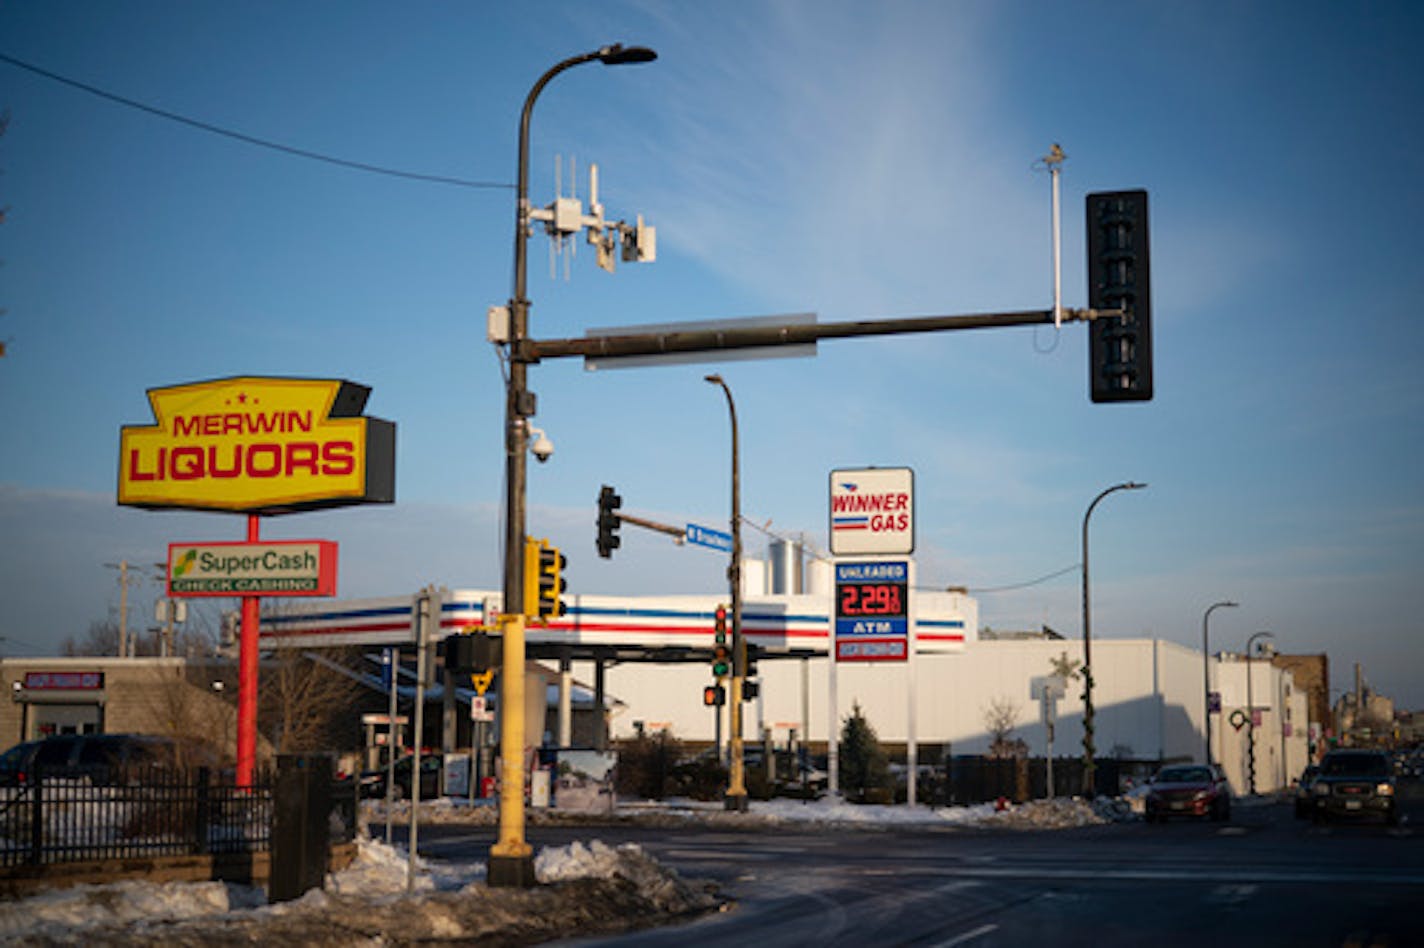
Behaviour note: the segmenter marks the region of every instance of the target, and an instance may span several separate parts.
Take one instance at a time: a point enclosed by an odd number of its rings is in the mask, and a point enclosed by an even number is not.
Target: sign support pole
[[[828,636],[828,707],[829,713],[827,747],[828,792],[833,798],[839,796],[839,755],[838,682],[838,674],[834,622],[832,618]],[[834,605],[831,612],[834,617]]]
[[[916,717],[917,705],[916,646],[917,631],[914,611],[907,605],[907,654],[906,658],[907,686],[908,695],[907,700],[907,805],[913,808],[917,803],[918,751],[917,721]],[[910,561],[908,593],[914,588],[915,575],[914,562]]]
[[[247,595],[242,597],[239,649],[239,693],[236,744],[236,782],[239,787],[251,787],[253,782],[256,752],[257,689],[258,683],[258,642],[260,611],[260,595]],[[255,543],[260,541],[260,515],[247,514],[247,542]]]

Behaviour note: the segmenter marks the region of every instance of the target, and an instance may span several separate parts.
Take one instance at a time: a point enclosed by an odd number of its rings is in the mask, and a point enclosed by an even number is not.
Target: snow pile
[[[131,882],[73,888],[0,904],[0,942],[61,946],[208,946],[232,944],[299,944],[311,947],[388,943],[388,934],[397,932],[404,941],[532,943],[580,934],[617,933],[719,909],[721,902],[707,887],[688,884],[633,844],[613,848],[599,841],[540,851],[534,862],[542,886],[529,890],[491,889],[484,884],[485,864],[418,863],[414,894],[406,894],[407,853],[380,842],[362,839],[353,866],[329,876],[325,890],[313,890],[295,901],[269,906],[261,889],[212,882],[155,884]]]
[[[21,937],[59,938],[80,929],[95,927],[126,927],[142,921],[171,921],[218,916],[233,910],[249,909],[266,904],[266,899],[261,890],[252,887],[215,882],[158,884],[144,881],[128,881],[101,885],[86,885],[46,892],[21,901],[0,902],[0,941],[12,941]]]
[[[1034,830],[1057,829],[1097,825],[1111,821],[1099,813],[1096,807],[1079,798],[1055,798],[1048,800],[1031,801],[1021,804],[1011,804],[1001,812],[994,812],[981,821],[981,825],[1001,826],[1006,828]]]
[[[896,805],[861,805],[828,797],[813,801],[776,800],[751,802],[747,813],[726,812],[722,805],[677,800],[660,805],[649,804],[619,807],[625,817],[631,811],[639,814],[635,822],[659,823],[671,819],[711,826],[830,824],[869,829],[908,826],[946,826],[1035,830],[1049,830],[1127,821],[1136,818],[1125,801],[1102,797],[1090,803],[1079,798],[1060,798],[1030,801],[1022,804],[1007,804],[1001,812],[992,802],[966,806],[931,807]]]
[[[544,884],[588,878],[618,880],[628,884],[645,899],[660,910],[670,914],[682,914],[700,907],[709,909],[717,904],[705,890],[698,890],[685,884],[674,870],[665,868],[636,844],[623,844],[615,848],[596,840],[585,846],[577,841],[565,847],[543,849],[535,858],[534,866],[537,879]]]

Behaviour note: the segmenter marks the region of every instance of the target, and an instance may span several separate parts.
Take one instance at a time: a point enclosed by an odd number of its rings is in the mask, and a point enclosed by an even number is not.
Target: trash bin
[[[277,773],[273,796],[268,897],[270,903],[295,899],[311,889],[322,887],[329,867],[330,823],[334,761],[329,754],[308,754],[304,755],[278,755]]]

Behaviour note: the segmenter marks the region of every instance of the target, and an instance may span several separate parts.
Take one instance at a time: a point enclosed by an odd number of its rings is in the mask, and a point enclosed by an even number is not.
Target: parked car
[[[220,762],[216,751],[204,744],[150,735],[126,734],[67,734],[53,736],[16,745],[0,755],[0,786],[23,786],[33,781],[37,772],[47,777],[80,779],[87,778],[95,784],[123,783],[142,771],[160,768],[174,770],[194,766],[215,766]]]
[[[1164,822],[1171,816],[1209,817],[1214,820],[1226,820],[1230,818],[1231,798],[1226,778],[1215,765],[1173,765],[1162,768],[1150,781],[1145,802],[1145,818],[1147,822]]]
[[[1300,820],[1309,817],[1311,811],[1312,787],[1319,774],[1319,765],[1311,764],[1306,767],[1296,784],[1294,803],[1295,817]]]
[[[441,754],[422,754],[420,793],[421,799],[432,799],[440,795],[443,765]],[[363,771],[360,776],[360,797],[365,798],[385,798],[388,768],[381,768]],[[411,797],[414,756],[412,753],[397,761],[395,768],[394,798],[398,800]]]
[[[1338,817],[1379,815],[1389,824],[1397,824],[1396,780],[1389,753],[1381,751],[1362,749],[1336,749],[1328,752],[1321,761],[1320,771],[1311,787],[1311,817],[1316,822],[1327,822]]]

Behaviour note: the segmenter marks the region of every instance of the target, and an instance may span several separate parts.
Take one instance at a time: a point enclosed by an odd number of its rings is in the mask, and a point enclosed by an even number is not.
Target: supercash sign
[[[119,505],[270,514],[363,503],[394,502],[395,424],[361,415],[371,389],[345,380],[237,377],[149,390],[148,395],[156,424],[124,426],[121,433],[118,496]]]
[[[914,551],[913,471],[908,468],[864,468],[835,470],[830,474],[830,533],[832,554],[849,555],[889,553],[909,554]]]

